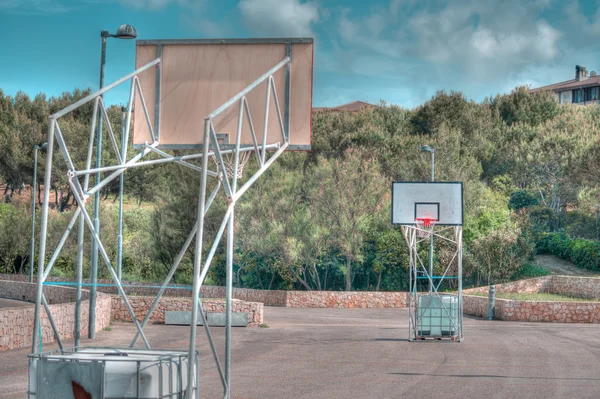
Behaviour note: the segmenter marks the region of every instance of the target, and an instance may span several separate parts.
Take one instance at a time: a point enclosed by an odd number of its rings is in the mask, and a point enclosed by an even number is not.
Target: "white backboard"
[[[436,225],[463,225],[463,187],[462,182],[392,182],[392,224],[397,225],[415,225],[415,219],[419,217],[427,217],[436,219]]]

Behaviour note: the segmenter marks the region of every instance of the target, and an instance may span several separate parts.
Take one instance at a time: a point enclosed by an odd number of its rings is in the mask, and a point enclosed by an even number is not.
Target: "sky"
[[[41,92],[53,97],[76,88],[97,90],[99,86],[101,41],[100,30],[107,30],[113,34],[121,24],[132,24],[137,30],[139,39],[292,37],[313,37],[315,42],[313,106],[334,106],[357,100],[373,103],[385,102],[412,109],[426,101],[438,91],[461,91],[467,98],[478,102],[487,97],[509,92],[518,85],[540,86],[574,78],[576,64],[600,72],[600,1],[520,0],[455,0],[451,1],[419,0],[202,0],[0,0],[0,89],[12,96],[20,89],[32,97]],[[135,41],[110,38],[107,44],[105,85],[135,69]],[[129,86],[125,84],[105,96],[108,103],[125,104]]]

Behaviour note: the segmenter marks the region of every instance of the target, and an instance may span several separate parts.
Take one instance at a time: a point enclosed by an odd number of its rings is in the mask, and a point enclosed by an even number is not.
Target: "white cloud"
[[[183,13],[180,16],[181,23],[189,26],[196,31],[205,36],[211,38],[219,38],[229,36],[232,31],[231,26],[225,22],[216,22],[200,17],[201,13],[193,13],[190,15]]]
[[[171,3],[175,3],[181,6],[186,7],[198,7],[204,5],[204,0],[121,0],[121,4],[132,7],[138,9],[146,9],[157,10],[162,9]]]
[[[370,32],[372,36],[377,37],[381,33],[384,28],[386,24],[386,20],[384,16],[378,13],[374,13],[368,17],[366,21],[366,25]]]
[[[299,0],[241,0],[238,5],[243,17],[244,21],[250,30],[261,35],[295,37],[314,37],[313,25],[320,21],[319,9],[316,3],[308,2],[302,2]]]
[[[595,45],[600,34],[600,8],[597,8],[595,13],[592,15],[586,15],[580,10],[577,2],[569,2],[564,8],[564,12],[568,18],[565,18],[565,29],[570,31],[577,30],[580,35],[572,35],[569,41],[572,46],[579,48],[593,43]]]
[[[59,1],[53,0],[0,0],[0,11],[13,14],[29,15],[34,14],[55,14],[68,12],[70,8]]]
[[[500,3],[494,0],[482,0],[478,1],[456,0],[450,3],[439,0],[418,1],[408,0],[391,0],[384,6],[372,7],[370,13],[354,14],[348,9],[337,12],[336,31],[340,41],[336,52],[340,54],[355,54],[353,59],[333,65],[329,63],[330,70],[340,69],[368,76],[386,77],[389,81],[406,80],[408,87],[420,87],[419,91],[433,93],[439,89],[464,91],[467,96],[481,96],[482,91],[489,95],[493,90],[499,90],[517,81],[527,81],[526,77],[518,75],[526,68],[534,68],[558,62],[563,52],[561,46],[564,36],[562,28],[543,19],[540,12],[553,5],[547,0],[526,3],[519,0],[507,0]]]
[[[470,44],[475,51],[476,55],[493,60],[493,59],[510,57],[517,62],[522,59],[543,61],[553,59],[557,56],[558,52],[557,42],[561,33],[543,21],[536,24],[536,30],[527,34],[516,32],[494,32],[485,28],[476,30],[471,36]]]

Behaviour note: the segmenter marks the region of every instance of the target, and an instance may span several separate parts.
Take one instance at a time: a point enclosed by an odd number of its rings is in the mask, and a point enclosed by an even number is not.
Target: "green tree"
[[[366,231],[374,214],[378,212],[383,205],[384,196],[388,187],[374,156],[367,151],[347,150],[344,159],[331,159],[321,158],[315,167],[310,172],[310,181],[307,181],[307,197],[313,205],[322,225],[328,226],[332,242],[346,259],[345,271],[345,287],[348,291],[352,289],[353,273],[353,262],[361,262],[364,256],[363,247]]]

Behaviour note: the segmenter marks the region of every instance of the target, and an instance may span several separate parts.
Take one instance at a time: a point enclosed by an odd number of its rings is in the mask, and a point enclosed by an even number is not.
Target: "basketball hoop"
[[[437,221],[435,218],[425,217],[415,218],[415,224],[417,228],[417,234],[419,237],[426,238],[430,236],[434,228]]]
[[[222,155],[227,175],[230,178],[232,178],[235,172],[235,153],[228,153]],[[242,178],[243,172],[245,166],[249,160],[251,155],[251,151],[245,151],[239,153],[239,162],[237,172],[237,178]]]

